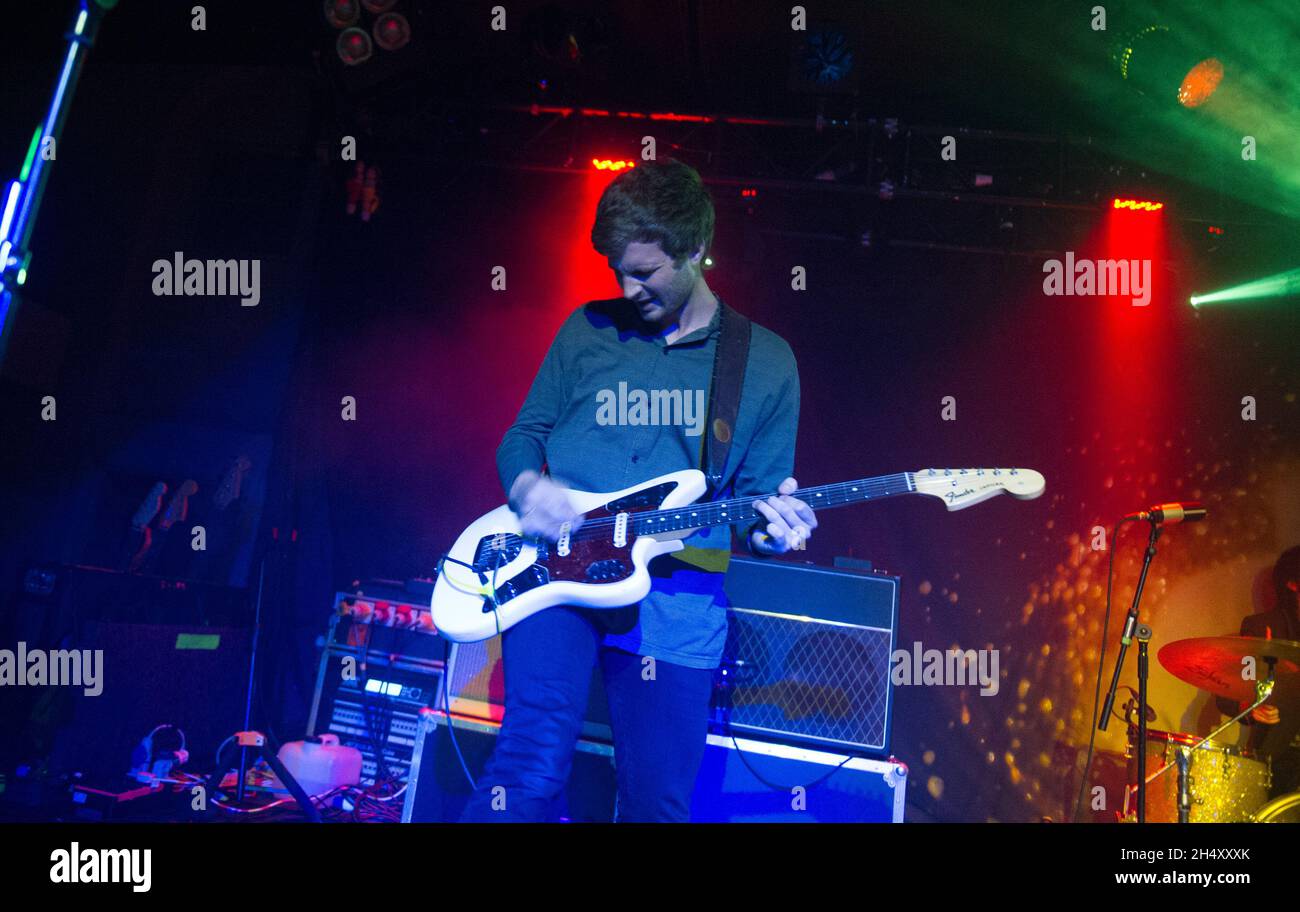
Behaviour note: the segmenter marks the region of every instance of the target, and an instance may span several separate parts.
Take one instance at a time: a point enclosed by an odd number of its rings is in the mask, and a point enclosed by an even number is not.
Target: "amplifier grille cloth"
[[[892,636],[889,630],[848,625],[732,608],[723,669],[727,671],[728,686],[721,689],[717,699],[724,712],[728,709],[730,727],[792,734],[848,746],[881,750],[886,742]]]

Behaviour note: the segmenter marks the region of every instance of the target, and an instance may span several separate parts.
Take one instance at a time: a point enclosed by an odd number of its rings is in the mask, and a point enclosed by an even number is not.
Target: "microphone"
[[[1147,511],[1129,514],[1123,519],[1132,520],[1148,521],[1158,524],[1170,524],[1203,520],[1207,514],[1207,508],[1200,502],[1191,502],[1179,503],[1175,502],[1153,506]]]

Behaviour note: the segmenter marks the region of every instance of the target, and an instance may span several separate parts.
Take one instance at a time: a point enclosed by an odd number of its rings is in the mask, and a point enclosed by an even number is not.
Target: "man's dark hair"
[[[605,190],[600,199],[591,235],[593,246],[603,257],[619,259],[631,242],[656,243],[678,264],[702,245],[707,253],[712,241],[715,221],[713,204],[698,172],[682,162],[670,159],[663,162],[642,162],[617,177]]]
[[[1300,544],[1283,552],[1276,561],[1273,571],[1273,580],[1276,591],[1278,608],[1296,606],[1299,595],[1288,588],[1287,582],[1300,581]]]

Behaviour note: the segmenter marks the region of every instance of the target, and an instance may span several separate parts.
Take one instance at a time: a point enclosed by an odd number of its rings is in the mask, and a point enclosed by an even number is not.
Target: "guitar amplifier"
[[[102,650],[100,694],[88,697],[80,687],[42,687],[49,705],[34,707],[29,717],[35,734],[44,738],[54,734],[49,763],[52,770],[81,770],[87,783],[115,783],[131,769],[133,750],[158,723],[172,724],[183,730],[193,769],[204,770],[224,739],[242,726],[252,636],[250,629],[100,622],[84,624],[80,636],[68,643],[68,648]],[[4,688],[8,690],[37,692],[37,688]]]
[[[441,664],[446,658],[446,641],[436,634],[427,600],[414,601],[412,595],[396,589],[371,584],[366,587],[368,594],[341,592],[335,594],[334,610],[324,644],[326,648],[362,650],[367,653],[394,655]]]
[[[888,754],[892,701],[890,669],[898,622],[899,578],[885,574],[777,561],[764,561],[733,557],[724,587],[730,602],[728,637],[712,697],[712,727],[725,734],[743,733],[853,752]]]

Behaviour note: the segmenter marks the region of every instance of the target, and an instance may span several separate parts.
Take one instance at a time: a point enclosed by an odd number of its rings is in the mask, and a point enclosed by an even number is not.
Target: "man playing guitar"
[[[498,474],[524,534],[554,541],[582,524],[566,490],[616,490],[680,469],[699,468],[702,438],[699,423],[639,420],[621,407],[614,421],[607,407],[612,390],[651,391],[675,402],[700,401],[709,395],[724,306],[704,281],[703,261],[713,238],[715,211],[698,173],[682,162],[644,162],[615,179],[601,197],[592,231],[593,246],[608,259],[623,296],[578,308],[561,327],[512,426],[506,432],[497,453]],[[506,709],[496,748],[462,819],[469,821],[545,821],[568,777],[594,663],[602,669],[615,741],[619,821],[687,821],[693,786],[704,751],[713,671],[720,661],[728,624],[721,586],[732,546],[730,526],[697,529],[680,551],[653,559],[651,593],[628,611],[596,611],[568,606],[548,607],[502,634]],[[749,550],[764,557],[800,547],[817,525],[813,510],[791,495],[797,488],[792,472],[799,403],[799,382],[795,358],[784,339],[753,324],[739,405],[721,483],[711,494],[732,490],[737,497],[779,493],[754,505],[762,517],[744,532]]]

